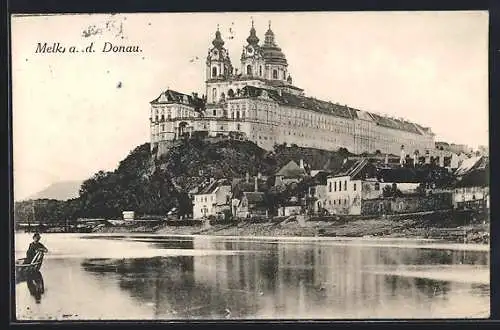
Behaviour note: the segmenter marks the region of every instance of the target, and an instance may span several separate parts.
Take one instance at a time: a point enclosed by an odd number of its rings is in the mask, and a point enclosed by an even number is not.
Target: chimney
[[[261,174],[262,173],[258,172],[257,177],[260,181],[261,178]]]
[[[255,177],[254,182],[254,191],[257,192],[258,192],[258,181],[257,177]]]
[[[301,169],[304,169],[304,163],[303,159],[300,159],[300,165],[299,165]]]
[[[249,183],[250,175],[249,177],[249,172],[246,172],[246,183]]]

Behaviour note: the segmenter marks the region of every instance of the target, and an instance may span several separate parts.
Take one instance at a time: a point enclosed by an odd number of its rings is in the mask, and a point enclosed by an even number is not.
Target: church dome
[[[219,28],[217,25],[217,30],[215,35],[215,39],[212,42],[213,46],[217,48],[222,48],[224,44],[224,42],[221,36],[221,34],[219,30]]]
[[[279,47],[262,47],[264,59],[269,61],[271,62],[275,62],[286,63],[286,58],[284,54]]]
[[[252,22],[252,26],[250,30],[250,34],[248,38],[246,39],[248,43],[248,44],[253,45],[257,45],[259,41],[259,39],[256,34],[256,31],[254,27],[253,20]]]
[[[263,47],[262,45],[263,56],[266,61],[267,62],[279,64],[287,64],[286,58],[280,47],[276,44],[273,31],[272,32],[271,28],[269,23],[269,28],[265,34],[265,41]]]

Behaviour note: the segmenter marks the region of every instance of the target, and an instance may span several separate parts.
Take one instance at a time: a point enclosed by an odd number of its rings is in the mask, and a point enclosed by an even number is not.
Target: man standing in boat
[[[47,254],[48,250],[43,244],[39,242],[41,237],[39,233],[35,233],[33,236],[33,242],[30,243],[28,250],[26,254],[26,258],[24,262],[26,264],[27,264],[31,263],[38,251],[39,252],[40,251]]]

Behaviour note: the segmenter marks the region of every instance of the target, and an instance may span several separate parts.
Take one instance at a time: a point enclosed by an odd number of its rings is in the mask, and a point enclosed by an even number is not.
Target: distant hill
[[[62,181],[54,183],[42,190],[28,197],[27,199],[49,199],[62,200],[62,201],[79,197],[79,190],[83,181],[78,179],[78,181],[74,180],[75,181]]]

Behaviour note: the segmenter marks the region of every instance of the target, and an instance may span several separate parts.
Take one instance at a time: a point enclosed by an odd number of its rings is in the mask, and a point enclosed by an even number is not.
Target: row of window
[[[254,75],[253,74],[253,69],[252,65],[247,65],[246,68],[246,74],[250,76]],[[272,79],[279,79],[278,69],[273,69],[272,72]],[[261,78],[263,75],[263,67],[261,64],[258,68],[258,74]],[[282,74],[282,79],[285,80],[286,78],[286,73],[283,69]]]
[[[208,201],[208,197],[206,196],[195,196],[195,201],[198,202],[206,202]],[[214,195],[210,196],[210,201],[213,201],[214,200],[214,196],[212,196]]]
[[[160,108],[156,107],[151,108],[152,112],[152,114],[151,112],[152,117],[159,116],[165,116],[163,115],[172,116],[178,116],[185,117],[192,116],[192,115],[194,111],[190,109],[192,108],[180,107],[162,107]]]
[[[336,200],[331,201],[333,200],[328,200],[328,204],[331,206],[332,205],[339,205],[339,206],[343,204],[343,205],[347,205],[347,199],[337,199],[339,200],[334,199]]]
[[[333,191],[336,192],[338,188],[338,191],[342,191],[342,181],[334,181],[333,184]],[[344,192],[345,191],[347,191],[347,182],[345,179],[343,187]],[[329,192],[332,192],[332,181],[330,181],[329,184]],[[356,183],[353,183],[353,190],[356,191]]]

